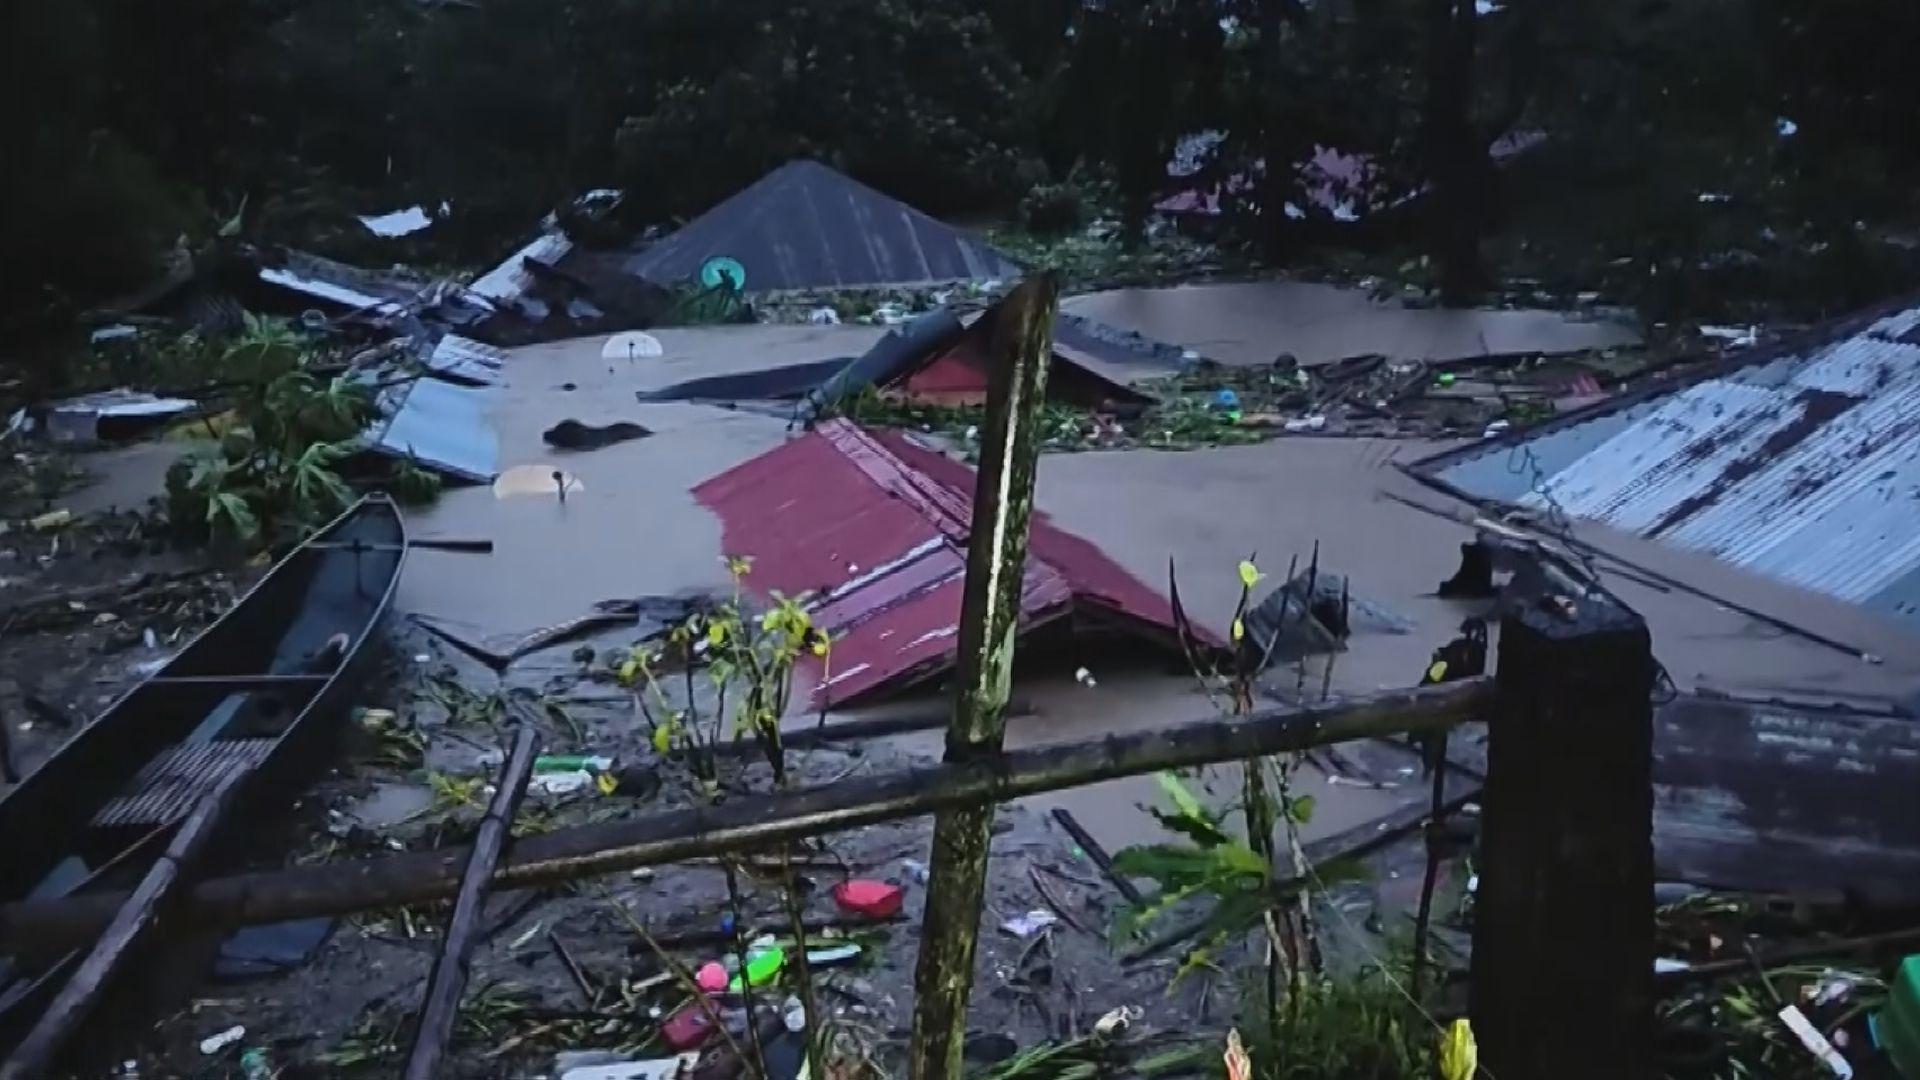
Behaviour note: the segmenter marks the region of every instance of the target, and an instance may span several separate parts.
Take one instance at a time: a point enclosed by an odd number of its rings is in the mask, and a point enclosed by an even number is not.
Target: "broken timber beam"
[[[495,793],[478,828],[450,918],[442,949],[433,966],[404,1074],[405,1080],[433,1080],[456,1023],[474,948],[480,938],[486,900],[502,850],[531,777],[540,742],[539,731],[531,725],[522,725],[501,770]]]
[[[1002,801],[1118,778],[1389,735],[1429,731],[1481,718],[1492,695],[1491,679],[1476,679],[1331,702],[1306,709],[1270,709],[1231,719],[1208,719],[1149,731],[1026,749],[985,758],[901,771],[891,775],[555,831],[518,840],[496,874],[496,888],[518,888],[569,881],[711,855],[769,848],[783,842],[927,814],[942,807]],[[193,920],[209,928],[253,925],[445,900],[455,893],[468,849],[456,847],[346,863],[332,863],[245,874],[204,882],[186,896]],[[98,932],[126,895],[106,893],[0,905],[0,953],[24,953],[83,942]]]
[[[1545,576],[1519,575],[1506,593],[1495,677],[1498,693],[1490,721],[1471,968],[1470,1016],[1487,1076],[1553,1077],[1557,1080],[1644,1080],[1653,1076],[1654,875],[1653,870],[1652,697],[1657,669],[1643,619],[1599,588],[1566,589]]]

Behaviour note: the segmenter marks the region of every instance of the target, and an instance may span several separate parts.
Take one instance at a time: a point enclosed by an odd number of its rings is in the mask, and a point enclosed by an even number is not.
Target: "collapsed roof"
[[[838,419],[695,486],[693,495],[721,518],[724,552],[752,559],[747,584],[758,593],[806,594],[813,620],[835,643],[826,662],[806,661],[798,689],[814,707],[840,706],[918,685],[955,666],[971,523],[974,471],[895,432],[872,431]],[[1077,632],[1095,628],[1113,630],[1177,648],[1170,603],[1086,541],[1034,513],[1022,597],[1022,633],[1059,623]]]

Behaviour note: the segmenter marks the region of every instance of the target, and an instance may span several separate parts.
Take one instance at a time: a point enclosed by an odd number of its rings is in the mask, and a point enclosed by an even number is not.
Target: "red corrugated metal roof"
[[[951,405],[977,405],[985,402],[992,351],[988,340],[997,306],[981,313],[958,339],[888,382],[885,386],[913,400]],[[1048,399],[1094,411],[1149,403],[1152,397],[1107,377],[1056,351],[1053,355],[1048,384]]]
[[[835,418],[807,434],[695,486],[694,497],[721,517],[725,553],[752,557],[747,584],[758,593],[808,594],[814,621],[835,639],[829,663],[802,670],[799,690],[815,707],[842,705],[874,693],[904,689],[954,665],[975,479],[973,470],[896,432],[871,431]],[[1166,600],[1087,541],[1065,532],[1037,513],[1033,516],[1022,606],[1024,630],[1067,616],[1093,618],[1170,641],[1174,622]]]

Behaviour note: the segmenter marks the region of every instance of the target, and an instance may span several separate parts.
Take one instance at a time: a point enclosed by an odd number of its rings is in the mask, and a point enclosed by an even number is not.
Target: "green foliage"
[[[1270,863],[1246,844],[1229,836],[1222,827],[1222,816],[1208,811],[1175,774],[1162,772],[1158,781],[1175,806],[1171,811],[1149,808],[1158,821],[1171,831],[1184,835],[1192,843],[1142,845],[1126,848],[1114,855],[1115,870],[1126,876],[1148,878],[1160,887],[1150,903],[1123,913],[1114,930],[1121,936],[1135,936],[1191,897],[1205,896],[1212,907],[1202,922],[1196,944],[1188,950],[1173,983],[1197,968],[1211,964],[1213,952],[1227,941],[1256,929],[1275,900],[1269,886]]]
[[[662,324],[672,326],[720,325],[750,323],[754,321],[753,309],[745,300],[741,292],[730,284],[707,286],[694,282],[682,284],[673,290],[673,302]]]
[[[693,214],[793,157],[818,158],[937,214],[1003,203],[1034,180],[1038,166],[1030,160],[1026,76],[1010,56],[990,19],[964,0],[820,0],[800,6],[757,0],[722,6],[680,0],[645,4],[627,17],[637,37],[653,44],[645,69],[651,85],[630,100],[616,139],[621,181],[632,190],[648,192],[648,213]]]
[[[1404,993],[1405,971],[1371,967],[1336,977],[1315,977],[1298,986],[1284,1006],[1287,1016],[1276,1042],[1272,1025],[1251,1022],[1242,1028],[1258,1080],[1429,1080],[1435,1073],[1437,1035],[1434,1025]],[[1248,987],[1242,998],[1246,1003],[1264,1003],[1264,990]]]
[[[1227,197],[1221,251],[1256,250],[1269,265],[1300,259],[1320,244],[1372,247],[1397,264],[1421,250],[1427,200],[1401,201],[1434,181],[1440,117],[1432,75],[1442,58],[1467,75],[1458,143],[1476,190],[1465,215],[1508,272],[1542,279],[1557,292],[1600,289],[1665,316],[1738,316],[1755,300],[1814,317],[1920,282],[1920,255],[1901,242],[1920,218],[1915,142],[1890,138],[1920,116],[1904,80],[1917,9],[1895,0],[1811,7],[1768,0],[1642,5],[1507,4],[1473,18],[1467,48],[1439,49],[1431,13],[1475,6],[1394,0],[1349,5],[1247,0],[1210,5],[1151,0],[822,0],[798,6],[763,0],[493,0],[480,6],[367,0],[289,6],[277,0],[186,0],[186,6],[75,0],[11,6],[0,39],[15,43],[8,147],[15,189],[0,211],[13,262],[32,285],[0,295],[0,335],[45,334],[86,308],[149,283],[167,260],[238,223],[238,237],[308,246],[367,264],[491,262],[549,208],[591,186],[620,185],[630,191],[611,236],[693,215],[792,157],[817,157],[935,214],[1010,217],[1058,242],[1032,252],[1083,286],[1217,272],[1230,255],[1156,250],[1145,227],[1154,201],[1173,187],[1251,178]],[[1377,185],[1350,194],[1371,214],[1350,225],[1306,193],[1300,170],[1322,147],[1370,157]],[[452,210],[433,230],[399,241],[373,239],[354,214],[444,200]],[[1516,167],[1494,171],[1482,151],[1502,133],[1546,131],[1551,141]],[[1194,132],[1221,133],[1192,181],[1170,182],[1165,163]],[[1090,242],[1083,227],[1110,214],[1121,227]]]
[[[304,369],[299,343],[283,326],[254,321],[248,333],[226,347],[227,370],[249,374],[216,447],[177,462],[167,475],[169,520],[185,538],[198,541],[216,540],[248,546],[291,538],[343,511],[355,496],[340,468],[359,447],[359,436],[376,414],[372,389],[341,374],[323,380]]]
[[[1037,184],[1029,190],[1020,202],[1018,215],[1020,224],[1027,232],[1042,237],[1054,237],[1080,229],[1089,223],[1099,210],[1101,191],[1091,189],[1075,175],[1061,182]]]
[[[617,664],[616,679],[635,690],[635,700],[652,727],[652,743],[657,753],[688,752],[696,759],[722,740],[755,739],[760,743],[778,783],[785,784],[786,764],[780,737],[780,721],[789,706],[795,666],[809,656],[830,664],[831,646],[829,635],[813,626],[802,599],[773,593],[771,607],[755,616],[746,611],[743,587],[751,569],[751,559],[731,556],[724,561],[735,585],[733,598],[689,617],[668,631],[665,649],[656,642],[640,642]],[[695,703],[691,671],[701,664],[718,701],[704,717]],[[678,702],[661,666],[670,663],[686,672],[685,694]]]

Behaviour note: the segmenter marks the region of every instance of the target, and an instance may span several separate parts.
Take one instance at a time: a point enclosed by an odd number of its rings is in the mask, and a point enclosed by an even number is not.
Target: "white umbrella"
[[[632,359],[661,356],[664,350],[658,339],[647,333],[634,331],[617,334],[609,337],[602,349],[602,359]]]
[[[499,474],[492,485],[495,498],[505,498],[525,496],[544,496],[564,499],[565,495],[584,490],[584,486],[578,478],[549,464],[527,464],[510,468]]]

